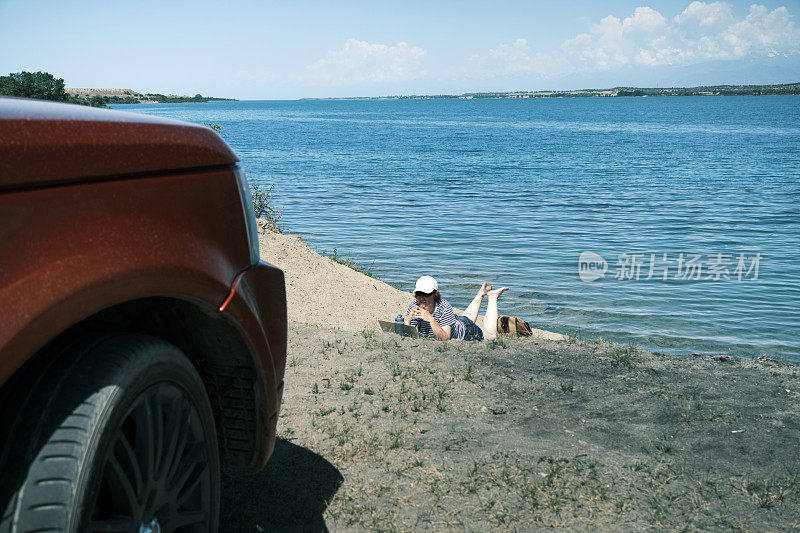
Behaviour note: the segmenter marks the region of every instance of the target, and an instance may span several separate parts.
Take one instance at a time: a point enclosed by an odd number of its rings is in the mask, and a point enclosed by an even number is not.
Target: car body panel
[[[11,98],[0,98],[0,190],[31,187],[110,177],[118,177],[191,168],[209,167],[234,163],[239,160],[234,153],[216,133],[207,127],[154,117],[103,109]]]
[[[267,384],[266,391],[266,404],[268,408],[265,421],[269,428],[266,444],[268,448],[261,464],[252,466],[260,469],[273,451],[277,420],[283,392],[287,345],[286,297],[283,271],[272,265],[260,263],[241,273],[234,282],[230,295],[219,309],[230,315],[236,324],[243,324],[250,329],[262,328],[265,343],[253,346],[254,351],[261,352],[266,345],[269,353],[261,353],[258,358],[264,364],[261,368],[262,378]],[[273,317],[269,323],[264,322],[260,317]]]
[[[216,133],[204,127],[105,110],[91,110],[69,105],[0,98],[0,299],[0,388],[46,346],[81,324],[108,325],[127,330],[145,314],[150,320],[146,334],[162,334],[181,348],[200,369],[209,390],[218,424],[227,424],[229,400],[223,396],[227,373],[246,373],[247,389],[240,397],[250,411],[245,419],[235,419],[227,430],[219,431],[220,439],[234,440],[240,428],[250,441],[247,448],[235,448],[230,464],[261,468],[273,450],[286,358],[286,303],[283,271],[271,265],[253,262],[235,155]],[[214,332],[168,331],[192,322],[179,317],[163,328],[158,323],[162,310],[148,309],[148,302],[169,301],[189,302],[203,318],[193,322],[215,324]],[[135,321],[115,310],[135,308]],[[164,316],[184,313],[177,305]],[[247,346],[233,355],[227,349]]]
[[[244,220],[219,211],[224,207],[241,203],[228,170],[161,177],[75,185],[20,191],[0,195],[0,300],[14,304],[0,306],[0,383],[23,362],[18,359],[40,348],[65,328],[104,308],[137,297],[170,294],[193,297],[219,307],[238,272],[249,264],[249,249],[242,239],[230,239],[229,235],[244,235]]]

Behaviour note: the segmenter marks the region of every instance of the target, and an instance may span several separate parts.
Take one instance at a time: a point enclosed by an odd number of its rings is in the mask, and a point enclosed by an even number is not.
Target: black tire
[[[41,373],[29,372],[24,387],[4,397],[2,408],[6,421],[10,410],[16,410],[13,420],[0,430],[6,433],[1,455],[2,479],[0,490],[0,533],[39,531],[83,532],[88,531],[217,531],[219,516],[219,456],[212,412],[201,379],[189,360],[174,346],[162,340],[140,335],[116,334],[60,349],[61,353],[45,358],[50,366]]]

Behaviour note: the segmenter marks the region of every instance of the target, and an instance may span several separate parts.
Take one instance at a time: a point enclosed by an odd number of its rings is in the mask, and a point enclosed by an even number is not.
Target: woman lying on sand
[[[430,276],[422,276],[417,280],[414,292],[415,301],[410,304],[404,319],[404,324],[415,326],[422,336],[432,336],[439,340],[459,339],[464,340],[494,340],[497,336],[498,298],[508,287],[493,289],[489,282],[484,282],[462,316],[456,316],[449,302],[441,297],[436,280]],[[475,324],[484,295],[488,297],[487,310],[484,319],[484,329]]]

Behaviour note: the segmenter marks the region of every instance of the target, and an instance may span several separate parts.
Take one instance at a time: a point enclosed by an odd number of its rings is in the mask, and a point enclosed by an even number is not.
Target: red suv
[[[0,531],[214,531],[219,526],[219,464],[260,470],[272,453],[285,366],[287,326],[283,271],[260,260],[257,233],[248,186],[232,150],[210,128],[135,114],[24,99],[0,98],[0,445]]]

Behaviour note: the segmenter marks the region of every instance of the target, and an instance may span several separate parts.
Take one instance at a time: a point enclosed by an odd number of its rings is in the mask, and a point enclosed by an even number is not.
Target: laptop
[[[416,327],[409,325],[403,325],[403,336],[418,338],[420,337],[419,333]],[[394,332],[395,323],[390,321],[378,320],[380,326],[383,332]]]

